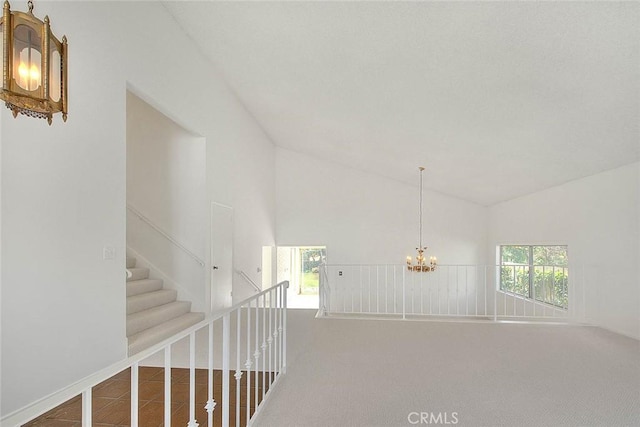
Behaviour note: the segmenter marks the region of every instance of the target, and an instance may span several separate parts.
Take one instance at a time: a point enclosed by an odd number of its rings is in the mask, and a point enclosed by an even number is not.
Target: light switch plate
[[[116,251],[114,247],[106,246],[104,247],[103,248],[103,260],[111,260],[115,259],[116,253]]]

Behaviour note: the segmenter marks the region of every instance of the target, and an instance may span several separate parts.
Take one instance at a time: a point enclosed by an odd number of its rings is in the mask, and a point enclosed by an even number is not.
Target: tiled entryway
[[[92,392],[92,418],[94,427],[122,427],[131,425],[130,389],[131,373],[128,369],[95,386]],[[139,426],[144,427],[155,427],[164,426],[164,368],[139,367]],[[81,427],[82,405],[81,396],[77,396],[26,424],[22,427]],[[171,368],[171,384],[172,426],[185,427],[189,420],[189,369]],[[200,426],[206,426],[208,414],[204,408],[208,395],[208,374],[206,369],[196,369],[196,394],[195,417]],[[247,404],[249,402],[251,415],[255,410],[255,387],[254,372],[251,372],[251,400],[247,403],[246,394],[246,383],[247,375],[244,371],[241,381],[240,418],[240,426],[246,426]],[[221,426],[222,406],[222,372],[217,369],[214,373],[214,398],[217,403],[214,413],[214,426]],[[230,374],[230,426],[236,426],[236,382],[233,370]],[[262,372],[258,372],[258,402],[262,397]]]

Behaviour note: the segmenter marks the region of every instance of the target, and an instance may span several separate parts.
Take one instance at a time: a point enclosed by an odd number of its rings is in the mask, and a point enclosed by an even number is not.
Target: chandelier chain
[[[419,206],[419,245],[418,249],[422,249],[422,245],[423,225],[422,221],[423,215],[423,175],[424,167],[420,167],[419,169],[420,179],[420,194],[419,201],[420,199]]]

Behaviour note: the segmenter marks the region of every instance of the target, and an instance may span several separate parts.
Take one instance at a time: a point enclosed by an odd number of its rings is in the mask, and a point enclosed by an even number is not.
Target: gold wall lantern
[[[16,118],[19,113],[27,116],[46,119],[51,124],[53,114],[61,112],[63,120],[67,120],[67,40],[65,35],[60,42],[51,31],[49,16],[44,17],[44,22],[33,15],[33,1],[28,2],[28,12],[11,11],[9,2],[5,0],[0,23],[0,39],[2,47],[3,74],[0,89],[0,97]]]

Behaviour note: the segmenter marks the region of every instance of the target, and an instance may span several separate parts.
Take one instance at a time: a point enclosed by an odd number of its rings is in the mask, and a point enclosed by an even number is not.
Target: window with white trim
[[[501,245],[500,250],[500,290],[539,302],[553,305],[564,309],[568,308],[568,280],[569,276],[567,246],[557,245]]]

